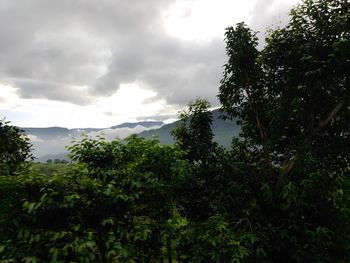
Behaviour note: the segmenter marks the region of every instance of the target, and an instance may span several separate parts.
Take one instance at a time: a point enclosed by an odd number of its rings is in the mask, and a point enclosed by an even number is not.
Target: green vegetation
[[[232,139],[231,147],[225,149],[216,142],[212,128],[213,114],[207,101],[197,100],[190,103],[188,109],[180,113],[177,125],[173,132],[175,145],[162,145],[157,141],[131,136],[124,143],[118,140],[108,142],[103,138],[85,138],[69,147],[71,164],[56,162],[26,166],[24,157],[19,164],[12,159],[3,159],[2,166],[17,168],[1,170],[0,185],[0,262],[249,262],[348,262],[350,257],[350,125],[348,121],[350,116],[349,62],[350,58],[350,7],[347,0],[307,0],[291,12],[292,19],[287,27],[270,31],[265,49],[258,51],[256,34],[242,23],[227,29],[226,36],[228,58],[218,96],[222,105],[223,118],[239,119],[241,124],[241,137]],[[23,149],[31,149],[17,128],[0,122],[1,126],[15,133],[2,133],[2,140],[13,141]],[[13,156],[19,147],[8,148],[2,147],[0,156]]]
[[[49,176],[60,175],[65,175],[74,165],[75,164],[71,164],[66,161],[60,162],[58,163],[52,162],[51,163],[49,159],[47,163],[32,163],[29,169],[32,174],[37,174]]]
[[[30,152],[32,146],[28,143],[29,139],[25,136],[24,131],[14,126],[10,125],[10,122],[4,120],[0,120],[0,174],[7,175],[13,175],[18,173],[25,168],[28,160],[32,159],[32,156]]]

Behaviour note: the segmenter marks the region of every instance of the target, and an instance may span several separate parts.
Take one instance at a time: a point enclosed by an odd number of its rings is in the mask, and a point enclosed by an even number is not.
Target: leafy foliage
[[[72,158],[80,164],[64,175],[23,177],[21,195],[14,204],[17,208],[13,212],[8,214],[6,229],[14,231],[5,242],[3,258],[17,261],[33,258],[38,261],[49,261],[110,262],[114,260],[125,262],[149,262],[161,258],[162,248],[166,246],[169,239],[174,240],[173,234],[175,226],[171,223],[181,219],[177,212],[174,200],[177,182],[186,174],[187,166],[181,159],[180,153],[176,148],[168,146],[160,146],[157,142],[131,137],[125,145],[118,141],[109,143],[102,139],[86,139],[72,146]],[[104,164],[106,159],[109,165]]]
[[[4,120],[0,120],[0,174],[5,175],[15,175],[22,171],[26,166],[28,160],[32,159],[32,154],[30,153],[31,147],[29,140],[25,135],[24,132],[17,127],[10,124],[10,122]]]
[[[64,162],[54,163],[56,162],[51,163],[50,162],[46,163],[31,163],[29,169],[31,173],[39,175],[48,176],[59,175],[63,176],[76,164],[72,164]]]
[[[267,45],[263,50],[258,51],[256,34],[243,24],[238,24],[236,28],[229,27],[226,33],[228,61],[221,84],[219,98],[222,104],[222,110],[231,117],[239,116],[243,123],[242,127],[245,139],[256,145],[262,145],[269,160],[284,166],[286,171],[291,171],[295,164],[303,160],[303,154],[311,150],[324,158],[336,160],[339,165],[343,167],[348,161],[349,151],[349,124],[346,120],[350,117],[349,100],[350,102],[349,76],[350,14],[348,1],[308,0],[291,11],[291,21],[285,28],[277,29],[270,32],[266,39]]]
[[[345,260],[347,251],[340,249],[348,236],[347,224],[337,215],[347,209],[339,205],[338,193],[344,192],[342,183],[349,174],[349,122],[349,74],[349,26],[350,10],[348,1],[308,0],[291,11],[291,22],[284,28],[272,30],[266,39],[267,45],[260,52],[257,48],[256,34],[242,23],[227,29],[226,35],[228,60],[220,88],[219,98],[222,104],[222,111],[232,118],[239,117],[242,123],[242,135],[241,142],[237,141],[231,150],[243,151],[250,165],[245,167],[246,173],[250,175],[256,191],[261,193],[252,197],[256,202],[255,206],[261,211],[252,218],[257,222],[256,231],[266,238],[261,244],[268,258],[274,262],[301,262],[305,261],[320,262],[339,260]]]
[[[181,149],[187,152],[186,158],[191,162],[199,162],[203,163],[208,162],[210,157],[216,144],[213,143],[213,138],[214,136],[211,128],[212,120],[213,119],[212,114],[209,110],[210,104],[204,100],[199,99],[196,101],[190,102],[188,106],[188,111],[184,111],[179,114],[180,124],[178,128],[174,129],[172,133]]]

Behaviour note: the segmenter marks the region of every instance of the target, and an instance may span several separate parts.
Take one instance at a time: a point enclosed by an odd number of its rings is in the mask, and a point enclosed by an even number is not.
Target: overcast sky
[[[108,127],[126,121],[149,120],[166,120],[171,118],[191,100],[199,97],[208,99],[214,107],[218,105],[216,97],[223,69],[222,65],[226,62],[224,35],[225,27],[244,21],[254,30],[264,32],[267,27],[287,23],[289,9],[299,0],[97,0],[61,0],[57,1],[39,0],[0,0],[0,118],[6,118],[16,125],[24,127],[46,127],[50,126],[75,127]]]

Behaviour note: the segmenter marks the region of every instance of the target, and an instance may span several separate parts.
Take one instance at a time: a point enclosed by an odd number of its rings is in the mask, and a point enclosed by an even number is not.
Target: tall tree
[[[221,110],[231,117],[239,117],[242,123],[242,140],[246,148],[238,147],[241,143],[235,143],[233,151],[237,154],[241,154],[247,176],[251,177],[248,190],[256,208],[248,210],[256,232],[267,238],[259,240],[264,244],[260,247],[272,262],[345,262],[347,241],[349,230],[348,224],[343,220],[344,211],[350,211],[338,198],[344,191],[344,182],[349,174],[350,144],[350,90],[349,82],[350,72],[350,3],[346,0],[306,0],[291,11],[291,19],[286,27],[270,30],[266,39],[266,46],[260,51],[255,33],[242,23],[227,29],[226,36],[228,61],[225,66],[218,97],[222,104]]]
[[[284,166],[287,173],[293,170],[296,163],[302,162],[304,154],[311,150],[329,159],[334,158],[342,159],[337,162],[342,165],[349,161],[349,140],[350,126],[347,120],[350,116],[349,102],[350,96],[349,76],[350,72],[350,3],[346,0],[308,0],[291,11],[291,20],[286,27],[270,31],[266,39],[267,44],[260,52],[257,48],[257,42],[256,33],[243,24],[238,24],[236,28],[230,27],[226,31],[227,53],[229,59],[225,67],[224,76],[221,82],[219,97],[222,104],[222,111],[233,117],[239,116],[243,122],[243,133],[245,138],[254,144],[262,146],[266,154],[273,157],[270,161]]]

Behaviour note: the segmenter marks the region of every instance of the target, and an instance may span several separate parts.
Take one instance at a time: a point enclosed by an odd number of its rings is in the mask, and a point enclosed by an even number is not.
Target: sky
[[[260,31],[259,36],[262,47],[265,29],[286,24],[288,20],[288,12],[299,0],[127,0],[61,0],[57,1],[39,0],[0,0],[0,119],[4,118],[21,127],[45,127],[58,126],[70,128],[93,127],[109,127],[126,121],[155,120],[169,121],[175,118],[179,110],[184,109],[189,101],[198,98],[208,99],[214,107],[219,105],[217,98],[219,84],[226,60],[224,36],[225,28],[243,21],[256,31]]]

